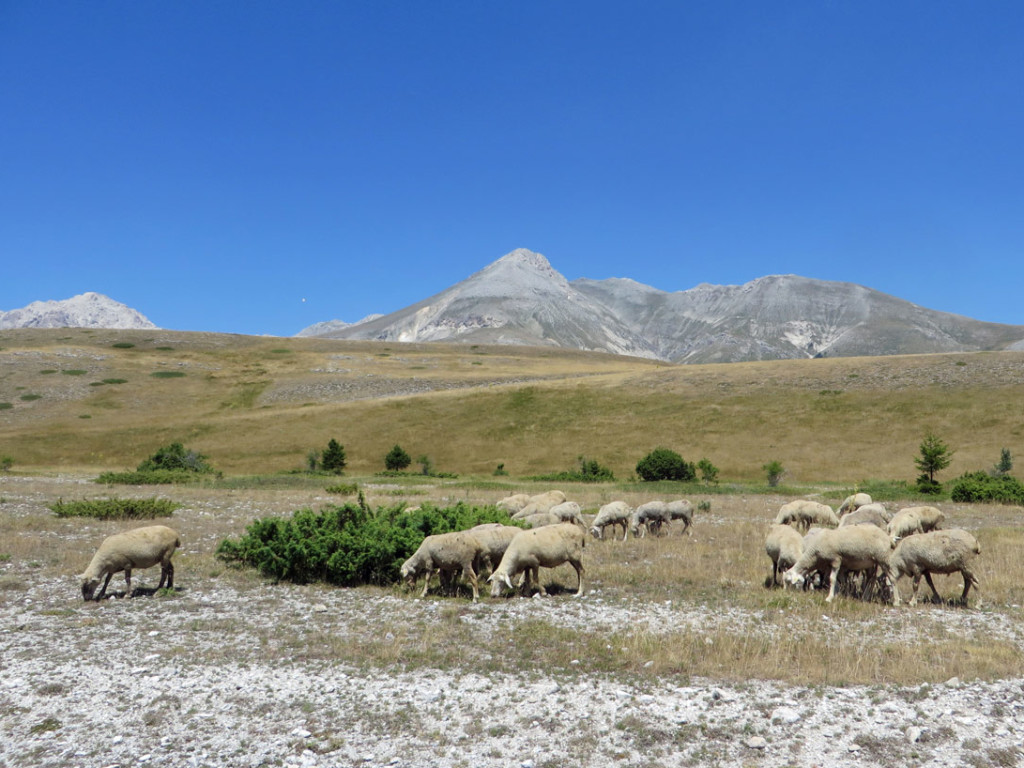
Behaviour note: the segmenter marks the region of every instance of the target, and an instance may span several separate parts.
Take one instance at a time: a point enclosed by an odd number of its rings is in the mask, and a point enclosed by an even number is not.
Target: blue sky
[[[442,0],[83,2],[0,2],[0,310],[94,290],[129,305],[163,328],[290,336],[313,322],[395,311],[450,286],[519,246],[542,253],[568,278],[628,277],[670,292],[785,273],[863,284],[928,307],[996,322],[1024,324],[1024,44],[1024,4],[1014,2],[885,1],[661,2]]]

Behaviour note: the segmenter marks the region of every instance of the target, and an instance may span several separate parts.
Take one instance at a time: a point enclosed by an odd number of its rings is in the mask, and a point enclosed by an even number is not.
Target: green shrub
[[[113,498],[102,500],[88,500],[65,502],[61,500],[49,507],[58,517],[88,517],[100,519],[150,519],[170,516],[183,505],[164,499],[125,499]]]
[[[368,584],[387,585],[399,581],[401,564],[412,555],[426,536],[456,530],[464,530],[485,522],[508,522],[507,513],[492,507],[477,508],[462,504],[440,509],[427,505],[415,512],[404,512],[404,505],[372,511],[363,502],[328,507],[317,512],[307,509],[295,511],[290,519],[272,518],[259,519],[250,524],[240,539],[224,539],[217,548],[217,557],[230,564],[255,568],[264,576],[277,580],[298,583],[321,582],[341,586]]]
[[[645,482],[664,480],[691,482],[696,479],[696,467],[691,463],[686,462],[678,453],[667,448],[659,447],[652,451],[640,460],[636,466],[636,474]]]
[[[13,408],[14,407],[12,403],[8,402],[0,402],[0,410],[8,410]]]
[[[110,472],[101,473],[94,481],[99,484],[148,485],[182,484],[197,483],[211,476],[186,470],[154,470],[148,471]],[[213,476],[220,477],[222,473],[216,472]]]
[[[1024,484],[1015,478],[1008,475],[993,476],[983,471],[966,473],[954,481],[950,492],[951,500],[958,503],[989,502],[1024,505]]]
[[[609,482],[614,481],[614,475],[610,469],[603,466],[597,461],[578,456],[579,469],[531,477],[530,480],[550,482]]]
[[[328,486],[324,489],[328,493],[342,495],[351,495],[356,494],[359,490],[358,484],[354,483],[349,484],[339,484]]]
[[[137,472],[148,472],[164,470],[175,471],[184,471],[204,474],[213,473],[213,469],[206,461],[207,457],[193,450],[187,449],[179,442],[175,442],[168,445],[160,447],[153,455],[139,464],[137,468]]]
[[[102,484],[146,485],[153,484],[182,484],[193,483],[210,475],[220,477],[221,473],[214,470],[206,461],[207,457],[193,450],[186,449],[179,441],[160,448],[151,456],[140,463],[135,472],[106,472],[97,477],[95,482]]]
[[[112,348],[119,349],[129,349],[135,347],[135,344],[130,342],[117,342],[112,344]]]

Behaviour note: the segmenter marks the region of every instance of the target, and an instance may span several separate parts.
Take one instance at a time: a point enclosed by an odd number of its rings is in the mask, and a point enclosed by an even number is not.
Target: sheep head
[[[81,583],[81,589],[83,597],[83,600],[87,602],[93,600],[96,588],[99,583],[99,578],[89,578],[87,574],[83,573],[78,576]]]

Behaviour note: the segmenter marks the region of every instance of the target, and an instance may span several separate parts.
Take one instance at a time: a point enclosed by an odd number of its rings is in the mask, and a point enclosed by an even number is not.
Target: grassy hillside
[[[638,459],[659,444],[675,449],[691,462],[705,456],[719,467],[724,481],[760,479],[765,462],[780,460],[794,483],[855,482],[868,479],[913,479],[918,445],[925,431],[933,430],[957,452],[941,479],[995,464],[1003,446],[1024,457],[1024,352],[997,352],[688,366],[552,349],[330,341],[157,331],[25,330],[0,331],[0,454],[14,457],[17,468],[123,469],[134,466],[161,445],[177,440],[208,455],[213,466],[230,473],[264,473],[300,468],[309,449],[321,449],[332,436],[344,444],[352,474],[382,470],[384,454],[397,442],[414,457],[427,453],[437,469],[465,474],[490,474],[500,462],[514,476],[569,469],[581,454],[610,466],[619,478],[631,475]]]

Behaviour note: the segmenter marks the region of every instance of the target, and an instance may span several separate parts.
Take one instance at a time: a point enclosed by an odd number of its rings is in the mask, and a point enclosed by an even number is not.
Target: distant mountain
[[[400,341],[449,341],[557,346],[691,363],[838,356],[883,355],[1013,348],[1024,348],[1024,327],[989,323],[931,310],[856,284],[815,280],[792,275],[765,276],[740,286],[699,285],[693,289],[670,293],[623,278],[566,281],[543,256],[520,248],[444,291],[397,312],[315,335],[330,338]]]
[[[352,326],[378,318],[383,316],[380,314],[372,314],[354,323],[349,323],[339,320],[322,321],[307,327],[295,334],[296,337],[307,337],[324,336],[330,333],[341,331]]]
[[[454,286],[408,308],[323,335],[329,338],[366,339],[393,341],[459,341],[479,343],[546,345],[601,351],[652,358],[656,356],[654,349],[645,339],[635,333],[607,307],[576,289],[539,254],[520,248]]]
[[[19,328],[57,328],[66,327],[128,329],[157,329],[155,325],[139,312],[104,295],[93,292],[89,292],[64,300],[36,301],[23,308],[0,312],[0,330]]]

